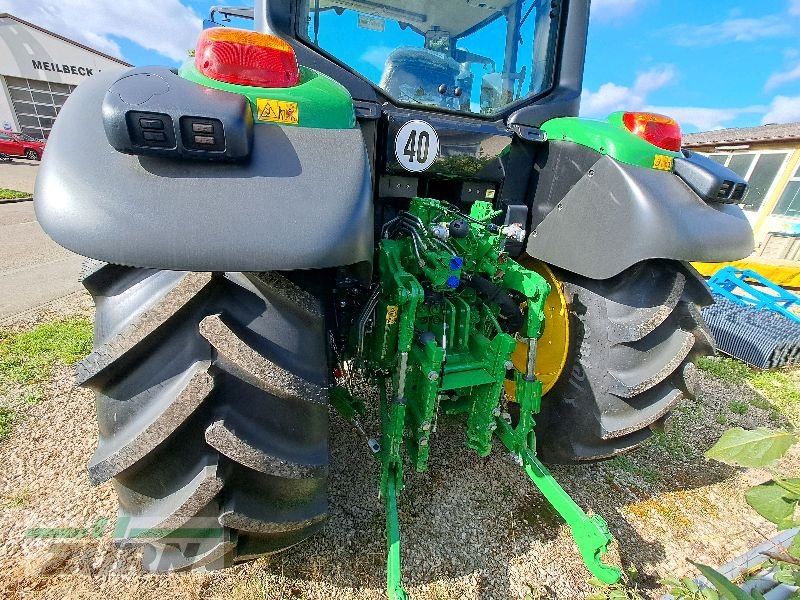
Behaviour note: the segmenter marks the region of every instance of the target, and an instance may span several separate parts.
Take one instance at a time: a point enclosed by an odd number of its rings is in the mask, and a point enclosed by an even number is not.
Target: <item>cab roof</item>
[[[437,28],[448,32],[451,37],[461,37],[497,18],[508,7],[516,0],[494,0],[487,2],[480,0],[440,0],[436,3],[429,0],[384,0],[380,1],[370,0],[319,0],[320,10],[351,10],[407,24],[413,29],[423,34]],[[214,6],[211,10],[212,15],[216,12],[220,14],[253,19],[253,8]]]
[[[516,0],[496,0],[488,2],[476,0],[440,0],[436,3],[429,0],[383,0],[379,2],[371,0],[320,0],[320,9],[349,9],[381,17],[402,23],[406,23],[413,29],[421,33],[438,28],[448,32],[453,37],[460,37],[496,18]]]

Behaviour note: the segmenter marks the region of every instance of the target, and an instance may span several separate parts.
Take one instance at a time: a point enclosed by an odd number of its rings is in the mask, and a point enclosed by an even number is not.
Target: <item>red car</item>
[[[27,134],[8,131],[0,131],[0,155],[19,157],[23,157],[30,160],[40,160],[43,154],[45,146],[45,141],[36,140]]]

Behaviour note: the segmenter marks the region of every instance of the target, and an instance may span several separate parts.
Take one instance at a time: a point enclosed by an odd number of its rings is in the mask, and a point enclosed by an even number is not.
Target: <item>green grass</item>
[[[764,371],[762,372],[755,372],[750,381],[753,386],[767,398],[774,408],[781,412],[794,425],[800,428],[800,373],[779,371]]]
[[[672,428],[669,432],[663,432],[655,431],[649,441],[649,443],[674,458],[679,459],[687,459],[693,455],[694,451],[685,434],[676,429],[674,422]]]
[[[69,365],[74,364],[91,351],[92,339],[92,325],[89,320],[81,318],[72,318],[56,322],[43,324],[28,331],[14,334],[0,333],[0,387],[4,384],[13,384],[28,385],[40,382],[48,377],[54,364],[60,362]]]
[[[728,406],[731,412],[738,415],[742,415],[746,414],[750,406],[750,405],[744,402],[736,401],[731,401]]]
[[[655,484],[661,481],[661,475],[655,470],[645,466],[636,463],[626,456],[619,456],[608,461],[608,465],[613,468],[629,473],[649,484]]]
[[[754,372],[754,370],[750,368],[744,363],[734,359],[709,357],[705,356],[698,359],[696,363],[697,367],[718,379],[726,383],[733,384],[742,384],[748,381]]]
[[[729,358],[701,357],[697,362],[697,367],[725,383],[741,385],[748,383],[765,397],[750,400],[750,405],[763,410],[777,410],[796,427],[800,427],[800,370],[789,371],[771,370],[760,371],[751,368],[741,361]],[[739,414],[746,412],[746,404],[742,402],[732,402],[729,406],[732,412]]]
[[[688,433],[693,430],[694,426],[704,418],[704,408],[701,403],[691,402],[680,405],[674,410],[670,428],[666,431],[654,431],[649,443],[670,456],[677,459],[687,459],[695,455],[696,451],[690,441],[694,434]]]
[[[768,411],[772,409],[772,405],[770,403],[766,398],[759,396],[749,400],[749,404],[754,407],[759,409]]]
[[[0,407],[0,441],[2,441],[8,437],[11,431],[14,418],[16,414],[13,410],[4,407]]]
[[[40,384],[49,378],[56,363],[71,365],[75,363],[91,351],[92,341],[92,325],[89,320],[82,318],[72,318],[40,325],[29,330],[17,333],[6,331],[0,331],[0,393],[5,394],[4,405],[0,407],[0,442],[10,435],[15,420],[20,418],[28,407],[39,404],[44,398]]]
[[[0,188],[0,200],[14,199],[31,197],[30,193],[23,192],[2,188]]]

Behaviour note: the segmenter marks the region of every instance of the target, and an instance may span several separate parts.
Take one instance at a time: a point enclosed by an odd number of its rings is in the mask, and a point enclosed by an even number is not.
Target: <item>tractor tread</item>
[[[704,282],[690,266],[675,261],[651,260],[636,265],[608,280],[593,280],[563,271],[557,272],[567,297],[571,299],[570,313],[574,337],[571,353],[573,362],[544,400],[537,430],[540,453],[546,461],[565,463],[599,460],[625,452],[644,443],[658,425],[668,419],[670,411],[684,398],[693,396],[692,361],[702,354],[713,353],[713,339],[703,321],[698,307],[710,301]]]
[[[314,524],[322,522],[326,519],[326,515],[315,515],[307,519],[295,521],[268,522],[255,518],[230,510],[222,513],[219,518],[221,524],[229,528],[253,533],[266,534],[281,534],[299,531],[306,529]]]
[[[263,283],[270,292],[281,299],[286,303],[306,313],[310,318],[322,320],[323,316],[323,311],[320,303],[312,294],[301,288],[279,273],[273,272],[257,273],[258,280]]]
[[[571,448],[580,461],[592,460],[593,461],[609,459],[636,449],[646,442],[650,439],[651,432],[646,429],[639,429],[627,435],[615,438],[610,438],[606,440],[598,439],[596,443],[584,442],[576,442]]]
[[[220,356],[238,370],[242,377],[252,384],[271,394],[292,400],[313,402],[322,405],[326,404],[327,391],[324,387],[313,383],[281,367],[260,354],[240,339],[222,319],[220,314],[206,316],[200,323],[200,333],[215,349]]]
[[[221,533],[222,539],[206,538],[191,546],[180,548],[170,544],[154,543],[144,544],[142,562],[147,571],[169,571],[176,572],[201,569],[211,569],[223,567],[233,561],[225,559],[235,553],[237,537],[236,532],[228,529],[223,529]]]
[[[115,486],[121,502],[119,518],[123,520],[130,531],[140,532],[135,537],[124,539],[129,543],[141,543],[155,541],[178,529],[187,525],[204,508],[209,505],[221,490],[224,482],[219,476],[217,458],[209,455],[198,468],[192,480],[186,485],[161,498],[146,497],[119,484]],[[128,505],[139,509],[135,511],[124,508],[122,499],[124,495]]]
[[[712,332],[703,319],[701,311],[698,304],[693,302],[685,302],[679,308],[679,312],[684,330],[691,332],[695,339],[695,343],[693,347],[691,355],[692,357],[708,355],[712,355],[716,353],[716,342]]]
[[[211,280],[211,273],[187,273],[173,288],[154,305],[142,313],[120,333],[111,340],[94,349],[88,356],[78,363],[76,370],[76,385],[84,385],[129,352],[164,323],[200,292]]]
[[[684,292],[686,279],[684,275],[677,271],[672,273],[654,272],[648,264],[640,267],[643,272],[635,283],[635,288],[630,290],[620,289],[614,290],[608,299],[606,308],[610,324],[608,336],[611,343],[633,342],[647,336],[663,323],[673,311]],[[643,286],[654,286],[659,296],[653,297],[653,292]]]
[[[174,395],[169,388],[164,388],[160,398],[152,402],[157,406],[163,405],[163,409],[151,416],[148,412],[143,413],[141,420],[130,422],[124,430],[110,439],[102,440],[88,467],[90,480],[93,485],[103,483],[134,464],[152,451],[176,430],[199,406],[213,391],[213,378],[207,371],[208,363],[199,363],[183,389]]]
[[[626,409],[615,412],[608,411],[602,414],[599,421],[601,426],[599,437],[604,440],[622,437],[654,424],[667,414],[684,396],[682,391],[671,386],[661,386],[638,395],[633,402],[624,405]]]
[[[77,381],[95,391],[100,434],[97,449],[88,467],[93,485],[112,479],[120,503],[116,539],[122,545],[144,545],[143,566],[152,571],[218,568],[297,544],[319,530],[327,517],[328,436],[327,361],[321,303],[281,275],[269,276],[246,273],[190,273],[107,265],[93,261],[85,268],[84,284],[96,300],[95,349],[77,368]]]
[[[285,450],[287,442],[280,440],[276,443],[250,436],[246,424],[239,419],[232,418],[229,413],[215,421],[206,429],[205,436],[207,443],[221,454],[260,473],[293,479],[325,476],[328,472],[325,445],[321,444],[303,456],[308,462],[297,462],[298,450],[293,448],[289,451]]]
[[[696,337],[691,333],[676,328],[670,332],[664,327],[669,336],[662,340],[649,340],[658,332],[653,332],[637,343],[621,345],[616,348],[623,351],[616,354],[614,363],[624,365],[624,368],[609,369],[610,384],[607,391],[617,396],[630,399],[647,391],[663,381],[673,373],[690,353],[696,342]]]
[[[237,549],[233,560],[237,563],[257,558],[264,555],[273,554],[284,550],[301,542],[311,533],[316,533],[324,526],[325,521],[320,520],[304,530],[292,531],[282,533],[264,534],[257,534],[241,531],[238,535]]]

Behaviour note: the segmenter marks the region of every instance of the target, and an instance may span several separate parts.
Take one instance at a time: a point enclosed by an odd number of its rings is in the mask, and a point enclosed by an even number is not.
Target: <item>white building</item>
[[[88,77],[107,68],[125,66],[130,66],[125,62],[97,51],[6,13],[0,13],[0,130],[20,131],[38,139],[47,138],[56,116],[67,97],[75,87]]]

